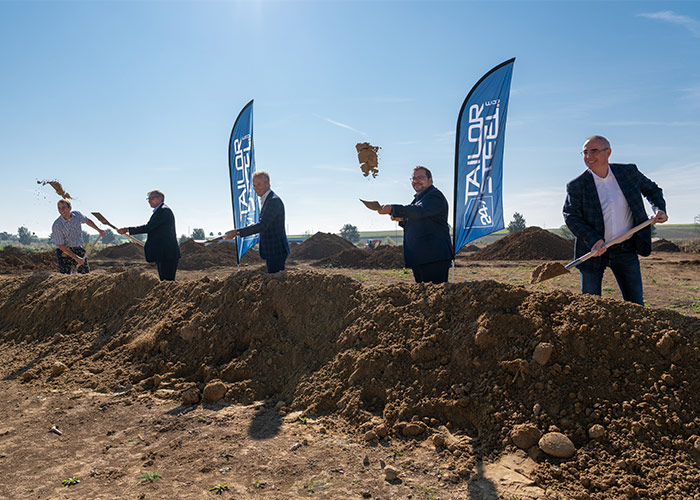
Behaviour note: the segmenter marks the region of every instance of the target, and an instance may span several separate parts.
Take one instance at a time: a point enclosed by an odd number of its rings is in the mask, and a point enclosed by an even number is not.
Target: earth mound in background
[[[9,273],[20,272],[28,270],[38,271],[49,270],[57,270],[57,265],[55,251],[50,251],[36,252],[26,251],[19,247],[12,246],[8,246],[0,251],[0,273]]]
[[[118,245],[108,246],[98,252],[94,257],[97,259],[132,259],[145,260],[144,249],[137,244],[128,242]]]
[[[374,249],[360,249],[355,247],[346,249],[337,254],[318,261],[312,265],[322,267],[362,268],[367,269],[395,269],[404,267],[403,246],[396,246],[381,245]]]
[[[432,440],[448,467],[464,478],[473,473],[477,459],[496,456],[520,443],[538,463],[535,481],[575,498],[645,498],[687,499],[699,494],[700,426],[700,320],[664,310],[652,310],[619,301],[562,292],[541,293],[488,281],[436,285],[406,284],[367,288],[347,277],[292,270],[281,276],[246,270],[224,279],[165,283],[135,269],[112,275],[40,275],[0,278],[0,376],[64,390],[87,387],[102,392],[129,390],[154,392],[161,398],[203,397],[205,386],[218,385],[225,401],[245,403],[266,399],[284,401],[289,408],[336,422],[366,436],[389,434],[403,439]],[[521,438],[555,429],[569,437],[578,450],[571,459],[548,458]],[[53,368],[58,361],[66,367],[58,376]],[[596,438],[588,433],[596,424]]]
[[[523,230],[508,235],[484,247],[473,252],[466,256],[467,260],[573,260],[574,242],[563,238],[555,234],[535,226],[531,226]]]
[[[665,239],[660,239],[652,242],[652,251],[675,252],[680,252],[681,250],[679,246],[672,242]]]
[[[318,232],[292,250],[289,258],[299,260],[318,260],[333,256],[347,249],[356,249],[355,245],[341,237],[331,233]]]
[[[238,262],[237,259],[237,246],[236,242],[221,241],[207,245],[195,242],[192,238],[180,244],[181,256],[178,265],[178,269],[189,270],[199,270],[221,266],[236,266]],[[254,265],[264,263],[256,250],[251,248],[244,255],[241,260],[241,265]]]

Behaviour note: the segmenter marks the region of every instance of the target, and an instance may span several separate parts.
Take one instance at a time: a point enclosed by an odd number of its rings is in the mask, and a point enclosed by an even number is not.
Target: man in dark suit
[[[643,305],[643,288],[638,255],[646,256],[651,253],[651,229],[649,225],[624,241],[608,248],[604,247],[605,242],[625,233],[648,219],[642,198],[643,195],[650,203],[655,213],[655,223],[662,223],[668,220],[666,213],[666,205],[661,188],[641,173],[634,164],[610,164],[608,160],[612,151],[609,141],[604,136],[594,135],[586,140],[582,153],[587,170],[566,185],[567,195],[563,210],[564,219],[568,227],[576,237],[575,248],[575,259],[593,250],[596,256],[579,264],[582,294],[601,295],[602,279],[606,266],[611,269],[616,279],[624,300]]]
[[[416,193],[410,205],[383,205],[378,213],[391,215],[392,220],[398,220],[400,225],[404,230],[404,254],[406,267],[411,268],[417,283],[423,282],[442,283],[447,282],[450,264],[453,258],[453,249],[447,220],[448,216],[448,203],[444,195],[434,186],[431,171],[424,166],[416,166],[411,177],[412,185]]]
[[[174,215],[172,211],[164,202],[164,195],[161,191],[155,190],[148,193],[147,201],[153,209],[153,214],[146,225],[118,229],[119,234],[130,234],[130,235],[147,233],[147,239],[145,245],[145,257],[147,262],[156,262],[160,281],[174,281],[178,263],[181,254],[177,239]]]
[[[268,173],[264,171],[258,171],[253,174],[253,188],[256,194],[260,197],[261,207],[259,222],[244,228],[234,229],[225,233],[225,239],[231,239],[238,235],[243,237],[258,233],[260,234],[259,245],[259,255],[266,261],[267,271],[271,274],[284,270],[286,261],[290,251],[285,229],[285,213],[283,201],[270,189],[270,178]]]

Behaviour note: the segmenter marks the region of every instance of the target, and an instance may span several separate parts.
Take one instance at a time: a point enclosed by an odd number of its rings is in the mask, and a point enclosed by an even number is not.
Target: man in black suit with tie
[[[145,256],[147,262],[156,262],[160,281],[174,281],[178,263],[181,254],[177,240],[174,215],[172,211],[164,202],[164,195],[161,191],[155,190],[148,193],[147,201],[153,209],[153,214],[146,225],[118,229],[119,234],[130,234],[130,235],[147,233],[147,239],[145,245]]]
[[[563,210],[565,223],[576,237],[575,248],[575,259],[593,250],[595,256],[578,265],[581,282],[581,292],[585,294],[601,295],[604,270],[607,266],[612,270],[624,300],[644,305],[642,280],[638,255],[647,256],[651,253],[651,227],[646,227],[626,240],[608,248],[605,243],[625,233],[648,219],[642,198],[643,195],[650,203],[654,212],[654,223],[667,222],[666,206],[661,187],[642,174],[634,164],[608,163],[612,151],[610,143],[604,136],[595,135],[588,138],[584,144],[582,154],[587,170],[566,185],[567,195]]]
[[[260,256],[265,260],[268,273],[276,273],[285,269],[285,264],[290,251],[285,229],[285,213],[283,201],[270,189],[270,178],[268,173],[264,171],[258,171],[253,174],[253,188],[256,194],[260,197],[261,207],[259,222],[244,228],[234,229],[225,233],[225,239],[231,239],[238,235],[243,237],[258,233],[260,234],[259,247]]]

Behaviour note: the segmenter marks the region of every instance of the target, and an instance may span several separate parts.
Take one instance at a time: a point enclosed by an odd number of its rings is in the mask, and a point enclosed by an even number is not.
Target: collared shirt
[[[271,191],[271,189],[268,189],[260,198],[260,210],[262,210],[262,208],[267,198]]]
[[[61,244],[71,247],[81,247],[83,244],[82,229],[81,224],[86,223],[89,219],[77,211],[71,211],[71,219],[65,219],[60,215],[52,225],[52,236],[56,249]]]
[[[600,177],[592,172],[595,184],[603,214],[605,231],[604,238],[606,242],[629,231],[634,226],[632,214],[626,199],[623,194],[615,177],[612,172],[612,169],[608,168],[608,173],[606,177]]]

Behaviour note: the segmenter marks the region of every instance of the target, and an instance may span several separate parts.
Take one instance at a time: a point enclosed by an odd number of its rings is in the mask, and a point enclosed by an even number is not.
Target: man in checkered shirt
[[[89,265],[83,247],[82,224],[86,224],[96,230],[102,237],[105,233],[94,222],[77,211],[72,211],[70,201],[62,199],[56,204],[60,215],[52,225],[52,237],[55,245],[59,273],[70,274],[77,265],[77,273],[85,274],[89,272]]]

